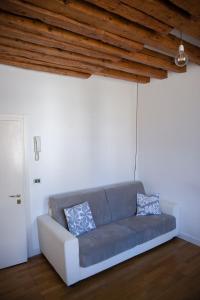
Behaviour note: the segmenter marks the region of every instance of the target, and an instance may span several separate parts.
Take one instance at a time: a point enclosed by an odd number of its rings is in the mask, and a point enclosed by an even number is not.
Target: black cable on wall
[[[139,100],[138,95],[139,97],[139,85],[137,82],[136,98],[136,104],[135,121],[135,131],[136,129],[135,134],[135,150],[134,167],[134,182],[136,179],[136,174],[137,166],[137,162],[138,146],[138,114]]]

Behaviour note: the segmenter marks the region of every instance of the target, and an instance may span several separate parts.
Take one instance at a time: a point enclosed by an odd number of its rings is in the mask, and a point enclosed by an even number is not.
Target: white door
[[[7,118],[0,115],[0,268],[3,268],[21,263],[27,261],[27,242],[26,233],[25,210],[23,194],[24,174],[24,157],[23,124],[23,120],[19,118]]]

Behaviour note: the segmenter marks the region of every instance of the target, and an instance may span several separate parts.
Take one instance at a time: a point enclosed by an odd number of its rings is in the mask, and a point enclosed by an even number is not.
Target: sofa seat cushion
[[[174,216],[169,215],[165,214],[164,214],[159,215],[137,216],[127,218],[119,221],[117,221],[117,224],[124,227],[129,228],[133,232],[135,239],[136,245],[141,244],[159,236],[168,232],[176,228],[176,220]]]
[[[112,223],[99,227],[92,231],[77,237],[79,241],[79,247],[80,267],[87,267],[107,259],[121,252],[131,248],[135,245],[135,239],[132,230],[125,226],[122,226],[115,223]]]
[[[99,227],[93,231],[89,232],[78,237],[79,242],[79,246],[80,266],[85,267],[98,263],[122,252],[130,249],[134,247],[139,244],[146,242],[152,239],[168,232],[176,228],[176,222],[175,217],[164,214],[160,215],[146,216],[135,216],[124,219]]]

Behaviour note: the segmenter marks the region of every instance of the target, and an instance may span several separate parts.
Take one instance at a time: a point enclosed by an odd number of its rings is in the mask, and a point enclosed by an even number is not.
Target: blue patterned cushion
[[[146,195],[142,194],[137,194],[137,216],[142,215],[157,215],[161,214],[159,198],[159,194]]]
[[[90,207],[89,208],[89,204],[87,201],[77,205],[76,205],[70,208],[64,209],[64,211],[67,221],[69,231],[76,236],[89,231],[96,228],[96,226],[94,222]]]

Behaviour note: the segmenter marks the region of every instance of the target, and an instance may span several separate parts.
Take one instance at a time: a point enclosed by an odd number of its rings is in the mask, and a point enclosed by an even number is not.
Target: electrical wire
[[[135,121],[135,129],[136,127],[135,134],[135,149],[134,166],[134,182],[136,179],[137,163],[138,147],[138,114],[139,100],[139,96],[138,98],[139,92],[139,86],[137,82],[136,102],[136,106]]]

